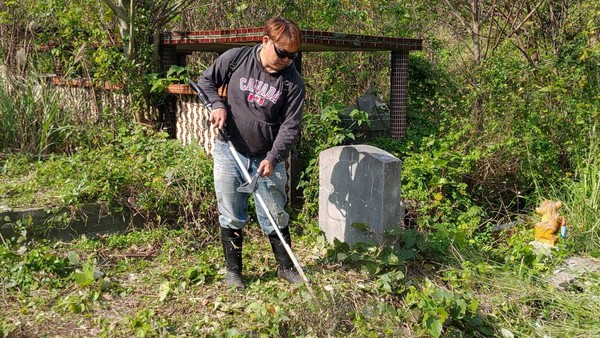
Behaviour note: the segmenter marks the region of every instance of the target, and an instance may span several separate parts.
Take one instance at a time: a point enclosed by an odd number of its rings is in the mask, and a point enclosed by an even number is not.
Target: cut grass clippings
[[[328,259],[332,248],[315,230],[303,236],[295,236],[294,251],[312,282],[320,302],[314,301],[305,286],[292,286],[276,278],[274,260],[268,242],[257,226],[252,225],[244,245],[244,273],[247,289],[241,292],[226,289],[222,282],[224,267],[220,244],[215,233],[210,241],[197,241],[197,233],[190,229],[171,230],[167,229],[142,230],[120,235],[110,235],[93,239],[83,238],[70,242],[23,242],[17,245],[4,244],[2,253],[0,315],[3,330],[19,336],[52,336],[69,337],[92,336],[120,337],[141,336],[240,336],[244,337],[265,336],[354,337],[377,336],[413,337],[422,336],[561,336],[580,337],[599,332],[600,325],[594,320],[599,309],[598,286],[576,292],[552,290],[540,279],[492,266],[473,268],[473,264],[449,266],[433,261],[408,261],[396,269],[389,269],[374,274],[369,272],[368,264],[345,264]]]
[[[387,297],[360,290],[371,282],[368,277],[355,271],[342,272],[336,267],[318,261],[325,253],[325,246],[303,245],[304,240],[295,246],[295,251],[314,283],[324,307],[319,307],[304,286],[291,286],[277,279],[275,272],[276,265],[266,239],[258,233],[251,234],[245,244],[244,259],[247,288],[243,293],[225,289],[222,283],[223,264],[220,243],[215,241],[203,246],[198,246],[193,233],[188,230],[162,230],[137,231],[124,235],[114,235],[93,239],[81,239],[71,242],[27,244],[29,251],[38,250],[41,255],[55,255],[58,259],[76,251],[84,268],[67,268],[73,272],[85,269],[85,264],[91,262],[97,279],[90,285],[82,287],[68,275],[61,277],[58,283],[45,280],[41,271],[31,272],[31,281],[23,281],[20,286],[6,287],[11,272],[2,271],[3,284],[0,316],[17,335],[74,337],[79,336],[162,336],[171,334],[175,336],[218,336],[235,333],[244,334],[265,333],[269,336],[288,335],[325,336],[354,333],[385,329],[389,332],[408,334],[408,328],[382,317],[380,325],[374,318],[358,327],[353,323],[357,316],[368,318],[363,312],[366,307],[373,307]]]

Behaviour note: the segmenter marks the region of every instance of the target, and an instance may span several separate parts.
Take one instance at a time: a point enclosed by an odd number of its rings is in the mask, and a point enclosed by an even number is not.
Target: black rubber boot
[[[225,282],[228,287],[234,287],[239,290],[245,289],[242,279],[242,254],[243,234],[242,230],[235,230],[221,227],[221,239],[223,247],[227,270],[225,278]]]
[[[297,271],[292,261],[284,247],[276,232],[271,233],[268,237],[277,262],[279,265],[277,271],[278,277],[284,279],[289,282],[294,284],[298,284],[303,283],[303,279]],[[284,238],[287,243],[291,248],[291,238],[289,230],[289,226],[285,228],[280,230]]]

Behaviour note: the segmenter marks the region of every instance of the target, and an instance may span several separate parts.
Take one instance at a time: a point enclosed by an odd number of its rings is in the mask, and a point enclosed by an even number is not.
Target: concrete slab
[[[129,210],[116,214],[110,214],[102,204],[92,203],[76,208],[61,208],[57,209],[45,208],[11,209],[7,206],[0,211],[0,235],[6,239],[18,236],[19,228],[18,223],[27,230],[29,236],[54,240],[71,240],[82,235],[93,236],[104,233],[117,233],[124,232],[133,227],[143,227],[144,219],[139,215],[135,215]]]

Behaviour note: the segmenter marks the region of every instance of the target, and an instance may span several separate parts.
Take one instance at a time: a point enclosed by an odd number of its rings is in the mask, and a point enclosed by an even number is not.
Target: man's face
[[[264,51],[262,55],[263,59],[263,63],[267,70],[278,71],[284,68],[291,63],[293,59],[297,56],[297,50],[293,50],[288,46],[282,44],[280,45],[275,44],[274,41],[267,36],[263,36],[263,47]]]

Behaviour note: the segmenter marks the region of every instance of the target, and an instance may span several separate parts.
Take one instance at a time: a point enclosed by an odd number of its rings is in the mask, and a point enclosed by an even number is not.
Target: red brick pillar
[[[392,51],[391,56],[391,70],[390,79],[391,89],[390,94],[391,98],[390,113],[390,130],[393,137],[399,139],[406,135],[407,121],[406,113],[407,109],[408,85],[408,67],[409,55],[408,51]]]

